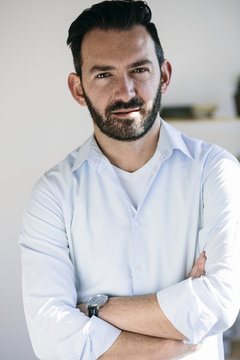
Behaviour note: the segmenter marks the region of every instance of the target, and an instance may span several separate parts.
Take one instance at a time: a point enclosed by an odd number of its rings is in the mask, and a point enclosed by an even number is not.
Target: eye
[[[149,69],[147,68],[137,68],[132,71],[135,73],[142,73],[149,72]]]
[[[109,74],[111,73],[106,73],[108,72],[104,73],[101,73],[96,76],[97,79],[101,79],[106,78],[112,75]]]

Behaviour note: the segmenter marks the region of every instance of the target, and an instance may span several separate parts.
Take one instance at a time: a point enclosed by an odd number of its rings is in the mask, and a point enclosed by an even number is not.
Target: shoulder
[[[30,197],[30,201],[32,202],[35,200],[39,201],[40,200],[45,202],[51,199],[58,202],[60,204],[65,202],[69,196],[70,191],[74,185],[75,177],[80,173],[73,170],[76,163],[80,157],[80,153],[86,151],[86,143],[88,146],[89,138],[85,143],[81,145],[70,153],[61,161],[46,171],[38,180],[34,185],[31,192]]]
[[[179,150],[190,157],[194,160],[201,163],[204,166],[208,165],[213,163],[211,162],[217,162],[222,159],[227,159],[234,163],[238,166],[239,164],[236,158],[229,152],[220,146],[212,143],[209,143],[201,139],[191,137],[177,129],[168,123],[163,120],[163,125],[164,131],[170,142],[173,149]]]
[[[53,187],[51,188],[62,186],[70,181],[71,181],[72,175],[72,169],[76,159],[78,153],[81,146],[76,149],[70,153],[61,161],[57,164],[56,164],[45,172],[36,183],[35,187],[38,187],[44,184]]]

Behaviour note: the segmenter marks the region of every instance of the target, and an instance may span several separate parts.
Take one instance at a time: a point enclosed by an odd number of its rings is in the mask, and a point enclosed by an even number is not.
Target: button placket
[[[136,218],[134,221],[134,226],[135,228],[139,227],[139,222]]]
[[[136,270],[136,274],[139,275],[141,275],[143,270],[141,266],[137,266]]]
[[[139,247],[141,247],[140,238],[138,238],[141,224],[139,217],[134,217],[132,220],[132,269],[133,293],[135,294],[139,294],[140,289],[142,282],[141,278],[142,278],[143,271],[143,267],[141,265],[141,251]]]

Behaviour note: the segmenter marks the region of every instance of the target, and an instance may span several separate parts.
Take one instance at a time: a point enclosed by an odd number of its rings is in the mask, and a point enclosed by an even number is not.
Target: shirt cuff
[[[112,345],[116,340],[120,334],[121,330],[106,322],[98,317],[92,316],[90,320],[88,320],[82,329],[75,333],[71,336],[65,339],[58,343],[58,348],[59,356],[61,360],[79,360],[80,358],[83,360],[94,360],[98,358],[106,352]]]
[[[188,278],[190,279],[185,280],[160,291],[157,294],[157,298],[160,306],[165,315],[178,331],[185,335],[191,343],[195,344],[200,343],[217,321],[216,317],[207,307],[195,292],[193,287],[193,283],[196,279]]]
[[[121,332],[121,330],[117,328],[105,321],[95,316],[92,316],[90,320],[91,324],[89,332],[92,342],[93,350],[97,358],[99,357],[107,351],[117,339]]]

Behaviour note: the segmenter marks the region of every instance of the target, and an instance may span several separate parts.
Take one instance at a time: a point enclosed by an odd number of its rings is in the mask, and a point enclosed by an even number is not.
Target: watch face
[[[92,306],[97,306],[99,307],[106,303],[108,299],[108,296],[104,295],[98,295],[94,296],[88,299],[87,303],[87,307]]]

